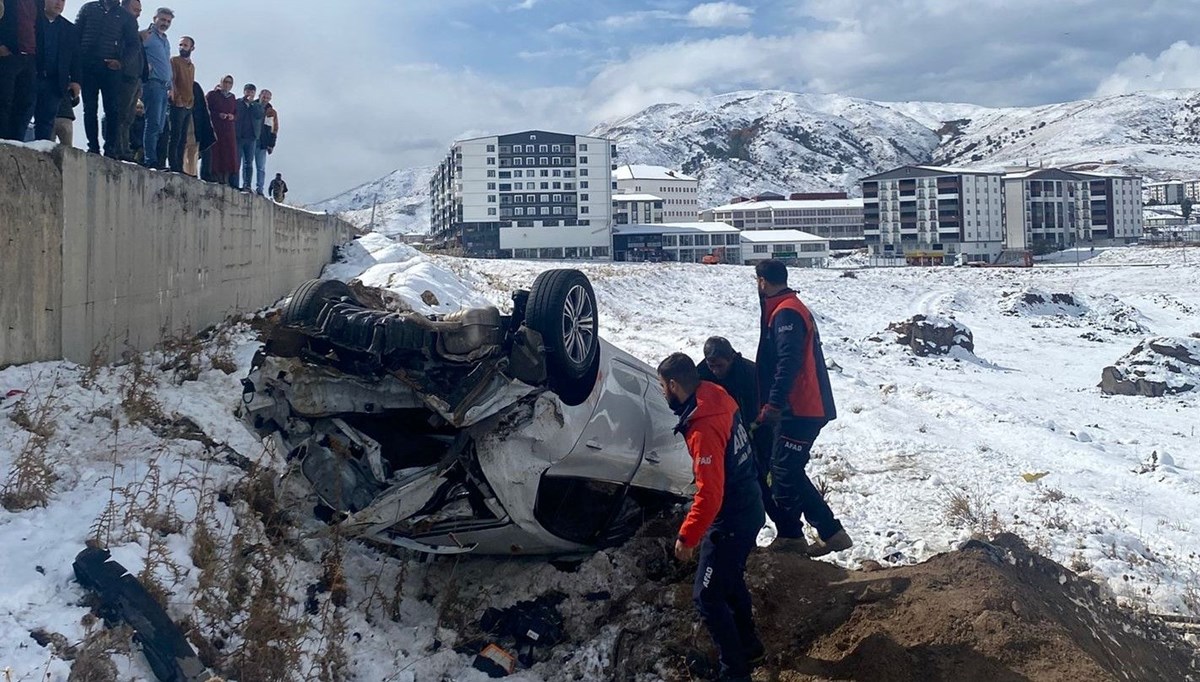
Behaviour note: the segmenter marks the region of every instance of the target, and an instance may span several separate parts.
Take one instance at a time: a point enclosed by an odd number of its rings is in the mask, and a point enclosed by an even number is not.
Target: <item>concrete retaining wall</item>
[[[0,245],[6,245],[0,256],[0,318],[6,328],[0,338],[0,365],[61,358],[84,363],[99,349],[112,361],[126,352],[149,349],[165,335],[200,330],[236,313],[252,311],[274,303],[304,280],[317,276],[332,257],[335,246],[351,238],[354,228],[337,218],[279,206],[268,200],[181,176],[150,171],[62,147],[48,154],[11,146],[0,146]],[[25,189],[13,174],[25,177]]]

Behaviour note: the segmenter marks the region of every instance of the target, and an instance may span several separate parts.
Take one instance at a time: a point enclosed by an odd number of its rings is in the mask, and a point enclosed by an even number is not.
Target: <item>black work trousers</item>
[[[36,55],[13,54],[6,57],[0,57],[0,139],[24,141],[29,120],[28,114],[32,107],[35,95]]]
[[[747,676],[751,672],[749,657],[761,651],[762,645],[755,630],[752,611],[752,599],[744,577],[748,557],[755,544],[759,528],[755,526],[736,531],[713,529],[703,539],[699,551],[699,562],[693,588],[693,599],[718,651],[721,674],[725,677]]]
[[[168,156],[171,170],[182,174],[184,167],[183,160],[189,130],[192,124],[193,113],[191,107],[183,107],[171,106],[169,113],[170,139]]]
[[[84,63],[81,83],[84,123],[88,151],[97,153],[101,151],[100,143],[99,114],[100,98],[103,97],[105,128],[103,132],[104,150],[107,155],[114,156],[119,149],[118,140],[122,114],[123,103],[119,101],[122,94],[122,73],[118,70],[109,69],[102,61]]]
[[[812,446],[824,425],[823,423],[794,419],[784,419],[777,424],[770,466],[771,484],[771,495],[777,516],[772,516],[780,538],[798,538],[803,536],[803,524],[805,520],[814,527],[822,540],[827,540],[843,529],[824,499],[807,475],[806,467],[810,459]]]

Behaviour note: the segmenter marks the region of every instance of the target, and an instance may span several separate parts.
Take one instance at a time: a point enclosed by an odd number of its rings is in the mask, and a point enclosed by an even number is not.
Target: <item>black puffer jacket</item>
[[[135,18],[121,7],[120,3],[114,0],[95,0],[82,5],[75,23],[78,31],[80,43],[80,55],[85,64],[111,59],[123,61],[135,58],[142,48]]]

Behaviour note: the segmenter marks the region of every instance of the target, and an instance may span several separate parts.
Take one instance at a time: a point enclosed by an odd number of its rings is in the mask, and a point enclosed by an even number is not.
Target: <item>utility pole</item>
[[[375,223],[376,208],[378,200],[378,191],[374,196],[372,206],[372,208],[369,229],[370,233],[374,231]]]

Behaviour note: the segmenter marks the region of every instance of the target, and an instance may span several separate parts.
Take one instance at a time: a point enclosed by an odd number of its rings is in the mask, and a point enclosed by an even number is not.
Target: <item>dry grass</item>
[[[1006,527],[1001,521],[997,512],[988,505],[983,495],[978,492],[956,491],[947,498],[944,509],[946,520],[952,525],[966,528],[990,537],[1005,531]]]
[[[58,402],[53,392],[47,398],[34,404],[28,395],[21,399],[13,408],[10,419],[28,433],[29,437],[15,458],[3,484],[0,488],[0,505],[12,513],[46,506],[58,479],[49,450],[50,443],[55,433],[55,421],[59,413]]]
[[[159,388],[157,378],[147,367],[143,356],[137,354],[131,361],[126,372],[122,375],[119,386],[122,407],[128,422],[132,424],[158,424],[168,421],[157,398],[157,393]]]

